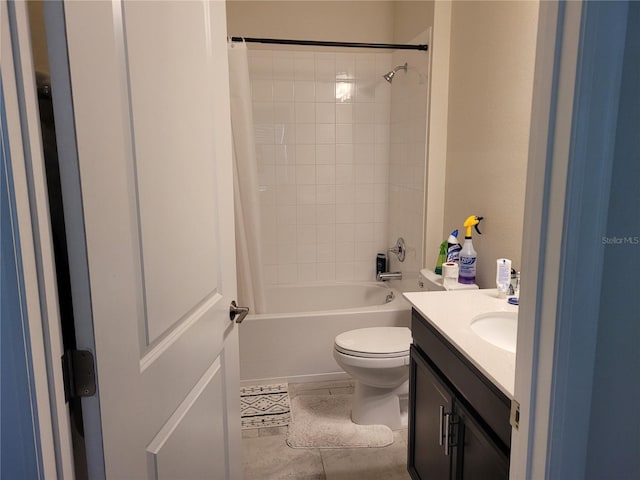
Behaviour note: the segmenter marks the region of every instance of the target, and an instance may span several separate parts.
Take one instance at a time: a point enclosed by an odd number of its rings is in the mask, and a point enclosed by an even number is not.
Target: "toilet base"
[[[398,430],[407,427],[408,421],[407,403],[408,387],[408,379],[397,387],[392,389],[375,387],[363,384],[356,380],[352,407],[351,418],[354,423],[364,425],[385,425],[394,430]]]

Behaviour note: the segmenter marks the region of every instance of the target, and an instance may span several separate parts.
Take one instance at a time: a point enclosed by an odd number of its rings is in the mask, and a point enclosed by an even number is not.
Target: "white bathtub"
[[[381,283],[342,284],[274,286],[266,288],[267,308],[270,313],[248,315],[240,327],[240,372],[243,385],[264,383],[336,380],[348,377],[333,360],[333,347],[335,336],[343,331],[374,326],[410,326],[410,305],[404,300],[399,292]],[[393,291],[394,299],[387,302],[387,297]]]

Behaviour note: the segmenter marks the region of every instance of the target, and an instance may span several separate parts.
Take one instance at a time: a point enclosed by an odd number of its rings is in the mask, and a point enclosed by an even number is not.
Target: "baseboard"
[[[306,383],[315,382],[334,381],[347,380],[351,378],[349,375],[344,372],[332,372],[330,373],[304,375],[300,375],[285,377],[280,377],[266,378],[242,380],[240,382],[240,386],[243,387],[253,385],[262,385],[282,383]]]

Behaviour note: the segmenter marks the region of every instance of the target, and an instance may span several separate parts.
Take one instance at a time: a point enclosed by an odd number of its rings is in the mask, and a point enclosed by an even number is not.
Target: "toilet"
[[[409,350],[412,339],[410,330],[405,327],[370,327],[343,332],[335,338],[333,355],[338,365],[355,379],[355,388],[351,416],[353,423],[367,425],[375,424],[386,425],[394,431],[407,426],[406,398],[408,394],[409,360]]]
[[[336,336],[333,351],[334,359],[343,370],[355,379],[355,388],[351,416],[352,421],[357,424],[368,425],[376,424],[389,426],[394,431],[407,426],[407,401],[409,382],[409,351],[412,340],[411,331],[405,327],[370,327],[346,331]],[[425,269],[418,275],[418,284],[420,289],[431,291],[470,289],[478,289],[477,285],[468,285],[456,284],[448,286],[443,285],[441,276]]]

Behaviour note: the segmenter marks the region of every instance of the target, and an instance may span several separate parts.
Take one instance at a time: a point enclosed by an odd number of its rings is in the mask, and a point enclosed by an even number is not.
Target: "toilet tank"
[[[418,278],[418,283],[421,290],[428,291],[462,290],[471,290],[480,288],[475,284],[470,284],[472,285],[456,283],[452,286],[445,288],[443,285],[443,277],[428,269],[421,269]]]

